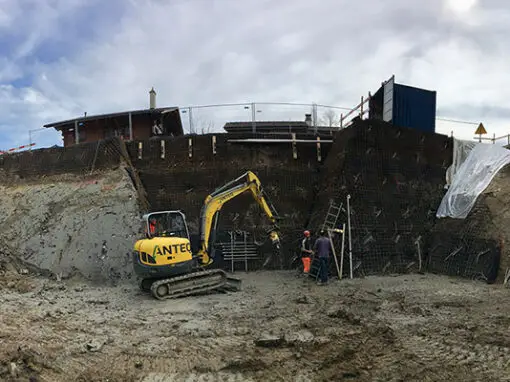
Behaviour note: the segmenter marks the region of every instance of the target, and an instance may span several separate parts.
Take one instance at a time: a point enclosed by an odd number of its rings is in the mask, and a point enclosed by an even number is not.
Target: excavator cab
[[[142,219],[144,220],[145,226],[146,237],[150,239],[154,237],[176,237],[189,239],[189,233],[185,216],[181,211],[159,211],[144,215]]]
[[[196,260],[192,255],[190,239],[185,215],[180,211],[160,211],[147,214],[143,216],[146,238],[137,241],[134,246],[133,259],[134,270],[138,276],[145,280],[141,288],[146,291],[154,280],[171,276],[177,276],[191,272],[196,266]]]

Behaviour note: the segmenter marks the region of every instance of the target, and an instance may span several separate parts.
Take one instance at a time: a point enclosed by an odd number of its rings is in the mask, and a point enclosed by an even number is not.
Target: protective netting
[[[445,136],[398,128],[372,121],[360,121],[356,125],[337,134],[334,145],[323,143],[320,158],[315,144],[298,144],[296,160],[291,143],[267,144],[249,144],[229,143],[230,136],[219,134],[125,143],[113,140],[64,148],[35,151],[6,157],[0,160],[0,174],[23,178],[71,173],[87,175],[98,170],[125,165],[137,188],[143,211],[163,209],[182,209],[186,213],[191,233],[199,231],[198,219],[204,198],[217,187],[249,170],[257,174],[281,217],[280,225],[282,236],[284,265],[292,267],[304,227],[314,231],[323,224],[331,200],[345,208],[347,194],[350,198],[354,276],[408,272],[420,269],[471,277],[482,274],[489,280],[494,271],[498,252],[495,242],[478,237],[486,222],[476,218],[477,226],[463,225],[471,220],[442,220],[438,222],[435,217],[444,194],[445,172],[448,167],[446,181],[450,188],[443,202],[450,211],[459,211],[459,205],[474,204],[478,195],[490,182],[495,173],[510,161],[509,151],[497,146],[455,141],[452,165],[452,139]],[[245,231],[259,243],[265,238],[268,221],[251,197],[247,196],[234,199],[225,206],[220,217],[218,232]],[[487,216],[481,212],[472,211],[470,217]],[[345,210],[337,224],[346,222]]]
[[[282,219],[279,223],[282,245],[282,253],[281,262],[286,266],[291,263],[304,227],[311,209],[319,174],[318,170],[322,164],[318,161],[316,144],[302,144],[297,147],[297,158],[294,159],[291,143],[259,144],[228,143],[230,136],[217,134],[215,138],[215,148],[213,152],[213,135],[204,135],[189,137],[177,137],[162,144],[160,140],[137,142],[127,143],[128,151],[146,192],[151,211],[171,209],[181,209],[185,213],[190,232],[195,233],[199,231],[200,213],[205,199],[213,190],[236,178],[249,170],[254,172],[260,179],[264,189]],[[259,243],[265,242],[260,251],[265,254],[272,251],[266,230],[272,225],[251,195],[247,193],[230,201],[223,206],[218,222],[217,233],[219,240],[229,231],[245,231]],[[327,156],[328,147],[325,143],[322,147],[323,159]],[[192,246],[196,245],[198,238],[192,235]],[[280,264],[276,262],[266,266],[279,268]],[[257,266],[250,263],[250,270]],[[230,269],[230,264],[226,264],[226,269]]]
[[[498,171],[502,169],[506,164],[510,163],[510,151],[500,146],[480,143],[472,145],[467,144],[457,141],[454,151],[454,158],[452,166],[448,169],[447,176],[447,184],[448,182],[448,177],[452,177],[450,185],[447,192],[443,198],[436,214],[438,218],[450,217],[460,219],[466,218],[472,209],[478,197],[488,186]]]
[[[447,169],[446,174],[446,187],[444,188],[449,188],[451,185],[454,177],[458,170],[469,154],[474,147],[476,146],[476,142],[472,141],[460,140],[453,138],[453,156],[452,165]]]
[[[443,195],[444,174],[451,161],[450,137],[425,133],[412,129],[397,128],[383,122],[361,121],[353,127],[338,133],[322,172],[319,191],[312,214],[310,228],[314,230],[322,225],[331,200],[345,208],[347,194],[352,195],[350,200],[353,268],[354,277],[366,275],[394,273],[406,273],[424,269],[427,249],[425,239],[435,220],[434,216]],[[346,223],[348,214],[341,214],[338,224]],[[348,266],[344,266],[344,275],[347,276]]]

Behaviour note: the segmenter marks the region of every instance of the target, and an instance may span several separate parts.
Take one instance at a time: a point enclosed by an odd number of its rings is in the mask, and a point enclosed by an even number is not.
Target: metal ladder
[[[332,229],[336,228],[336,224],[338,220],[338,218],[342,210],[343,203],[342,202],[339,206],[332,201],[331,200],[330,205],[323,224],[322,226],[322,230]]]
[[[324,221],[322,226],[322,230],[335,229],[339,216],[342,211],[343,203],[339,205],[335,204],[334,201],[331,201]],[[309,275],[310,276],[317,280],[319,275],[319,271],[320,265],[318,258],[315,257],[311,265]]]

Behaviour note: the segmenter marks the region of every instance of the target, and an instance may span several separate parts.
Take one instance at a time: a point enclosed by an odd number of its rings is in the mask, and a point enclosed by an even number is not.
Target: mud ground
[[[502,286],[432,275],[413,275],[332,281],[326,286],[319,286],[291,272],[236,273],[245,281],[242,292],[191,297],[177,300],[157,301],[139,291],[136,285],[98,286],[82,280],[55,281],[40,277],[8,271],[4,269],[0,279],[0,380],[9,381],[250,381],[510,381],[510,316],[509,291]]]

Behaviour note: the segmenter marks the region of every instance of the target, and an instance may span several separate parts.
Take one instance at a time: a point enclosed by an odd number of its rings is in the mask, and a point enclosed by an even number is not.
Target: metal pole
[[[345,223],[343,223],[342,230],[342,239],[341,250],[340,269],[340,279],[342,279],[343,271],[343,267],[345,247]]]
[[[255,134],[256,132],[256,106],[254,102],[253,101],[251,105],[252,113],[252,133]]]
[[[341,275],[339,267],[338,260],[336,254],[336,252],[332,236],[331,235],[332,230],[330,229],[328,229],[328,236],[330,241],[336,267],[339,280],[341,280]]]
[[[350,200],[351,196],[347,194],[347,217],[348,223],[347,221],[348,227],[348,238],[349,252],[350,272],[350,279],[354,278],[353,277],[352,256],[352,247],[351,234],[350,213]]]
[[[248,267],[247,250],[247,235],[245,230],[244,233],[244,245],[245,263],[245,272],[248,272]]]
[[[131,142],[133,140],[133,136],[132,121],[132,115],[130,111],[128,115],[129,125],[129,136]]]
[[[29,130],[29,149],[31,152],[32,148],[31,148],[32,146],[32,132],[33,131]]]
[[[79,142],[79,137],[78,126],[78,122],[76,119],[74,124],[75,126],[75,144],[78,144]]]
[[[193,120],[192,115],[192,107],[189,107],[188,110],[189,123],[190,129],[190,134],[194,134]]]
[[[234,236],[234,232],[231,231],[230,233],[231,239],[231,272],[234,273]]]
[[[315,103],[312,105],[313,115],[313,125],[315,134],[317,134],[318,125],[317,124],[317,106]]]

